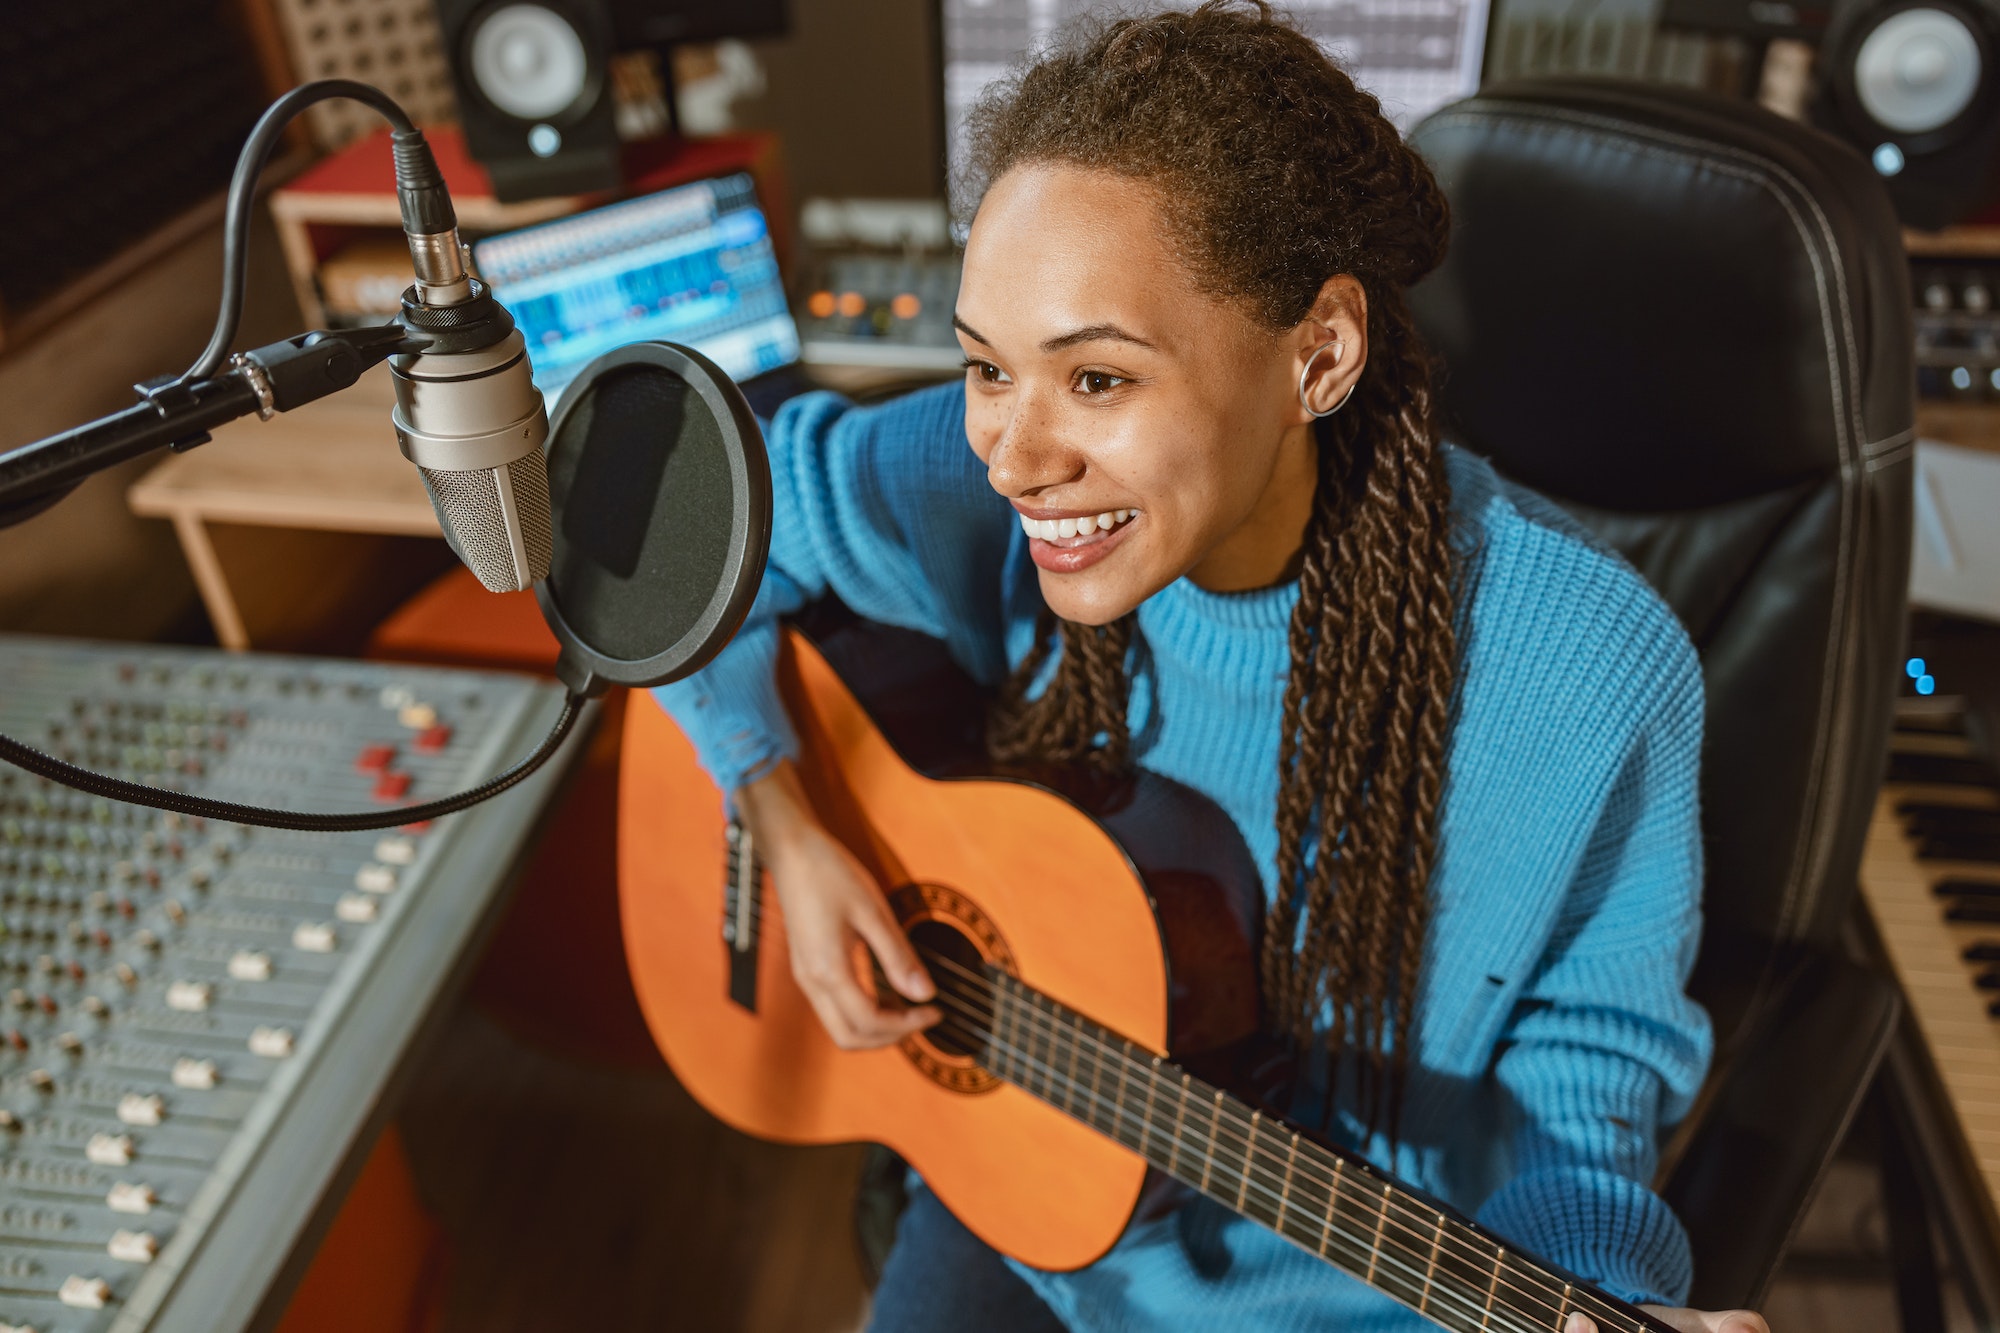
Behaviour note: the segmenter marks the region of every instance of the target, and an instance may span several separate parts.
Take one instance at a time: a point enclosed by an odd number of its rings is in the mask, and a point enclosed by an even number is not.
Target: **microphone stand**
[[[116,413],[0,455],[0,527],[22,521],[53,505],[90,474],[162,447],[181,453],[208,441],[213,427],[254,413],[265,419],[352,386],[363,372],[393,355],[421,351],[431,343],[398,323],[352,330],[311,332],[233,356],[225,372],[191,379],[170,379],[134,386],[144,401]]]

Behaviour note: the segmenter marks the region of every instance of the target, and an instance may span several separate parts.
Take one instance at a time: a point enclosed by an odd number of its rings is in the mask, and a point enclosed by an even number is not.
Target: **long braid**
[[[1352,1066],[1357,1103],[1371,1125],[1397,1131],[1412,1047],[1456,670],[1455,585],[1449,540],[1449,494],[1432,411],[1433,368],[1402,292],[1442,259],[1447,209],[1433,179],[1365,92],[1271,11],[1213,0],[1195,10],[1118,21],[1044,57],[975,109],[970,126],[977,183],[1026,161],[1050,160],[1117,171],[1159,185],[1170,225],[1199,280],[1220,296],[1243,300],[1276,331],[1304,321],[1327,277],[1352,273],[1367,295],[1369,356],[1350,403],[1317,427],[1317,488],[1303,539],[1298,600],[1286,633],[1290,664],[1280,715],[1276,888],[1265,924],[1261,960],[1268,1024],[1303,1049],[1318,1039]],[[1131,762],[1127,712],[1135,614],[1098,628],[1043,618],[1035,647],[1004,687],[989,717],[989,748],[997,758],[1081,761],[1114,771]]]

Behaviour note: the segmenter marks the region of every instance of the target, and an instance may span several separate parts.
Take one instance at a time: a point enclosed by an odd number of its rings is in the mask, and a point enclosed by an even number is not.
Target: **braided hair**
[[[1403,291],[1442,261],[1448,227],[1447,203],[1425,164],[1343,70],[1260,0],[1210,0],[1197,9],[1121,19],[1082,32],[989,92],[968,120],[969,173],[958,194],[973,199],[1015,165],[1043,162],[1106,170],[1154,187],[1170,239],[1198,286],[1280,332],[1305,321],[1329,277],[1352,274],[1366,294],[1369,358],[1347,407],[1316,425],[1318,475],[1288,635],[1290,665],[1280,724],[1277,883],[1263,933],[1261,969],[1269,1026],[1305,1050],[1321,1028],[1334,1059],[1352,1061],[1357,1101],[1371,1125],[1395,1129],[1407,1076],[1456,666],[1448,488],[1433,418],[1431,358],[1414,325]],[[996,759],[1082,761],[1113,772],[1131,761],[1126,711],[1136,612],[1101,627],[1046,619],[1037,645],[1002,688],[989,717],[988,747]]]

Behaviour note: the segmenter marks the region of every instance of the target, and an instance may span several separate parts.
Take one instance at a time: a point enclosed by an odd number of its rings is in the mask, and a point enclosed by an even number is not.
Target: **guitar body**
[[[929,639],[851,624],[814,642],[788,630],[779,683],[801,742],[800,772],[819,816],[885,887],[905,928],[967,961],[995,966],[1152,1052],[1181,1059],[1230,1050],[1257,1028],[1256,935],[1263,894],[1252,863],[1228,817],[1190,790],[1156,777],[1064,794],[1022,778],[978,776],[976,701]],[[1148,1163],[1133,1151],[978,1066],[966,1051],[928,1033],[887,1049],[852,1053],[834,1047],[792,976],[784,920],[763,873],[734,841],[722,798],[684,737],[649,695],[635,694],[627,715],[620,794],[620,892],[626,949],[637,994],[658,1046],[690,1093],[723,1121],[759,1137],[794,1143],[878,1141],[904,1156],[963,1223],[997,1249],[1043,1269],[1073,1269],[1097,1259],[1123,1232],[1139,1199]]]

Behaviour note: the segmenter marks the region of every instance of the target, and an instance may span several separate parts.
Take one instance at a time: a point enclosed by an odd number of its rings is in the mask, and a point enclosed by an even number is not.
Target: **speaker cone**
[[[572,23],[552,9],[538,4],[513,2],[475,18],[467,43],[467,72],[475,88],[494,108],[523,120],[544,121],[555,118],[583,99],[589,90],[591,65],[584,43]]]
[[[1887,131],[1911,137],[1942,132],[1967,111],[1979,91],[1984,67],[1980,42],[1972,27],[1959,15],[1943,8],[1911,8],[1888,14],[1862,37],[1854,58],[1854,93],[1866,114]]]

